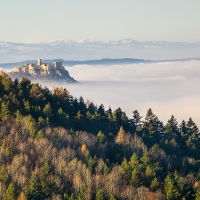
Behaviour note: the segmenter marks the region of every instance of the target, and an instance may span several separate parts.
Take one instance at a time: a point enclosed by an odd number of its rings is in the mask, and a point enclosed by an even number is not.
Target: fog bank
[[[132,115],[132,111],[137,109],[144,118],[148,108],[152,108],[153,112],[165,123],[171,117],[172,113],[180,123],[182,119],[187,120],[191,117],[199,127],[200,125],[200,104],[199,106],[200,98],[200,61],[190,60],[192,61],[178,62],[165,62],[146,64],[143,63],[139,64],[123,65],[101,66],[93,66],[83,65],[71,67],[66,67],[72,77],[73,77],[80,82],[80,84],[70,85],[61,85],[67,88],[72,95],[78,97],[83,96],[84,100],[89,99],[98,105],[102,103],[107,110],[110,105],[112,110],[121,107],[127,114],[130,118]],[[52,85],[47,87],[52,88]]]

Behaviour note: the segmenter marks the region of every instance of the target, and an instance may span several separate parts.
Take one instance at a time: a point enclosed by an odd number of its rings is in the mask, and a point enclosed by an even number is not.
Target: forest
[[[51,90],[36,83],[32,83],[25,76],[20,80],[12,81],[6,73],[0,71],[0,199],[5,200],[122,200],[193,200],[200,200],[200,130],[192,119],[184,120],[179,124],[173,114],[165,125],[149,107],[146,116],[142,117],[136,109],[133,114],[130,119],[121,108],[105,110],[104,105],[97,105],[91,101],[73,97],[67,89],[55,87]]]

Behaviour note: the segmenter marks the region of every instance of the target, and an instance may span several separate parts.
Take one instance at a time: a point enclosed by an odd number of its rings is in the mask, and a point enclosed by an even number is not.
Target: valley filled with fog
[[[65,67],[73,77],[80,82],[80,84],[68,85],[65,86],[73,96],[79,97],[83,96],[84,100],[88,99],[99,105],[102,103],[107,110],[111,106],[112,110],[121,107],[126,112],[129,117],[132,117],[132,111],[136,109],[140,112],[141,115],[145,117],[148,108],[152,108],[153,112],[165,123],[171,117],[172,113],[180,123],[183,119],[187,121],[190,116],[199,127],[200,125],[200,76],[199,78],[200,70],[200,61],[190,60],[192,61],[178,62],[165,62],[146,64],[119,65],[105,66],[93,66],[83,65],[71,67]]]

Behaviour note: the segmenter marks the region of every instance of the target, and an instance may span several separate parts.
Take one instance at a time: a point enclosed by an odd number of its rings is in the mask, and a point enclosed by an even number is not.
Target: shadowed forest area
[[[78,99],[72,96],[67,89],[55,87],[51,90],[42,87],[36,83],[32,84],[29,80],[23,77],[21,81],[12,81],[5,72],[0,72],[0,199],[11,200],[42,200],[46,199],[53,200],[134,200],[147,200],[164,199],[169,200],[200,199],[200,134],[199,129],[191,117],[179,124],[173,114],[165,125],[153,112],[152,108],[148,110],[146,116],[142,117],[137,110],[133,111],[133,117],[129,119],[120,107],[115,110],[105,109],[103,104],[97,106],[94,102],[85,101],[82,96]]]

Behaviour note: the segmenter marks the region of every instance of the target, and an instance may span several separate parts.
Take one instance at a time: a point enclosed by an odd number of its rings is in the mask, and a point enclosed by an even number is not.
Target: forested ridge
[[[153,112],[152,108],[148,110],[146,116],[142,117],[137,110],[133,111],[133,118],[128,118],[121,108],[114,110],[110,108],[106,111],[102,103],[98,106],[89,100],[85,101],[81,96],[78,100],[70,94],[67,89],[55,87],[51,90],[42,87],[36,83],[32,83],[24,77],[20,80],[12,81],[5,72],[0,72],[0,199],[11,200],[86,200],[134,200],[153,200],[158,199],[177,200],[200,199],[200,130],[191,118],[179,124],[173,114],[165,125]]]

